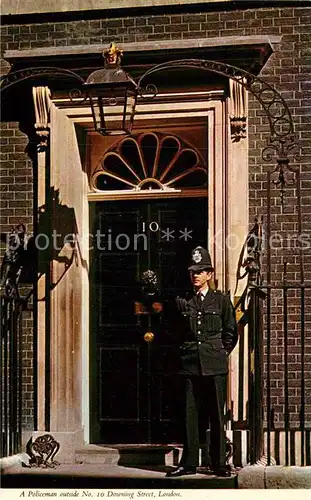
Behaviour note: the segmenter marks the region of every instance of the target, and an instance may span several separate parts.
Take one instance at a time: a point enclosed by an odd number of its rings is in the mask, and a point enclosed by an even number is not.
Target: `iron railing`
[[[2,296],[0,299],[1,331],[0,354],[1,361],[0,380],[0,457],[8,456],[21,451],[22,439],[22,332],[22,312],[26,303],[24,299],[13,297]]]
[[[250,290],[248,311],[249,315],[249,397],[250,463],[256,463],[264,455],[268,466],[275,463],[287,466],[292,465],[311,465],[311,412],[310,398],[311,376],[311,284],[289,284],[285,283],[277,285],[252,286]]]

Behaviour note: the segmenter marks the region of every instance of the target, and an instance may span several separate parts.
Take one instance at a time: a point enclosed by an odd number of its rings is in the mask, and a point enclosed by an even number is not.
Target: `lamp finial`
[[[115,44],[114,42],[111,42],[109,48],[107,49],[103,52],[103,56],[105,61],[105,64],[104,62],[106,68],[114,68],[119,66],[121,61],[121,57],[123,56],[123,50],[119,49]]]

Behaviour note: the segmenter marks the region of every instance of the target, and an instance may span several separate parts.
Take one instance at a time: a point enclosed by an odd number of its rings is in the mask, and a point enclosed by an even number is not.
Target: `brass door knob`
[[[144,335],[144,340],[147,342],[152,342],[154,339],[154,334],[151,332],[146,332]]]

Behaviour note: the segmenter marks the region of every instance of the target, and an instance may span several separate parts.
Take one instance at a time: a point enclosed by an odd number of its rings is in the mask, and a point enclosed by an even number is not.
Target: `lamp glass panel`
[[[95,130],[105,135],[120,135],[130,133],[131,131],[135,108],[136,97],[134,92],[125,87],[118,87],[114,88],[104,89],[96,88],[91,90],[90,95],[90,101],[93,117]]]

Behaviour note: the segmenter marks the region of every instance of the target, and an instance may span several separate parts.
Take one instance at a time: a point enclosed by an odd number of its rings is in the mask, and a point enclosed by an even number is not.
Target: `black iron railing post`
[[[263,336],[262,303],[257,290],[255,290],[256,323],[255,336],[255,386],[256,408],[256,455],[258,460],[262,454],[263,450]]]
[[[271,408],[271,291],[269,288],[267,291],[267,299],[266,322],[266,410],[267,432],[267,464],[270,465],[271,455],[271,433],[273,426],[273,412]]]
[[[249,393],[250,411],[249,415],[250,443],[250,461],[253,465],[260,459],[263,453],[263,434],[264,430],[263,415],[263,339],[262,300],[267,296],[256,286],[250,288],[249,313],[249,361],[250,365],[249,370]]]
[[[0,331],[0,459],[3,455],[3,400],[4,394],[3,389],[3,385],[4,377],[3,370],[4,366],[3,361],[3,339],[5,322],[3,298],[1,296],[0,301],[1,301],[0,306],[0,326],[1,324]]]
[[[2,338],[3,346],[3,441],[2,452],[4,457],[8,451],[8,442],[7,438],[8,432],[8,390],[9,386],[8,381],[8,349],[9,327],[9,319],[8,321],[9,313],[10,303],[4,299],[3,304],[3,311],[5,322],[3,333],[3,340]]]
[[[3,296],[1,299],[1,307],[0,312],[1,316],[0,347],[0,359],[1,363],[0,378],[0,435],[0,457],[4,457],[4,439],[5,427],[4,414],[5,402],[4,400],[5,396],[4,385],[5,379],[5,375],[4,370],[5,372],[4,354],[5,350],[4,349],[5,334],[6,328],[6,309]]]
[[[16,423],[17,419],[17,399],[18,395],[17,390],[17,364],[16,359],[17,349],[17,345],[16,310],[16,306],[15,301],[11,301],[10,306],[10,318],[9,351],[9,451],[9,455],[13,454],[15,450]]]
[[[288,466],[289,464],[289,403],[288,380],[288,290],[286,281],[287,271],[287,262],[284,262],[284,266],[283,297],[283,318],[284,340],[284,414],[285,436],[285,465]]]
[[[18,410],[17,433],[18,437],[17,444],[17,449],[20,450],[22,445],[22,421],[23,399],[23,392],[22,388],[23,374],[22,370],[23,364],[22,360],[23,352],[23,348],[22,325],[22,318],[23,304],[20,304],[18,314],[17,322],[18,322],[17,326],[18,342],[18,392],[19,396],[18,403]]]
[[[258,459],[259,451],[267,457],[266,465],[272,465],[275,457],[277,463],[287,466],[292,465],[311,465],[310,424],[306,414],[306,402],[308,374],[306,360],[306,299],[306,291],[311,290],[311,284],[288,284],[284,272],[285,281],[280,285],[272,284],[259,286],[250,290],[249,315],[249,397],[250,462],[255,464]],[[300,310],[299,335],[295,335],[295,339],[300,340],[300,346],[296,345],[292,352],[299,354],[300,374],[299,386],[300,390],[300,406],[299,413],[295,410],[297,395],[292,389],[291,366],[295,359],[290,350],[292,345],[289,341],[293,331],[289,320],[291,312],[291,292],[298,292]],[[274,310],[274,296],[283,302],[280,314],[282,319],[277,325],[276,330],[277,337],[271,339],[271,323]],[[283,361],[281,368],[277,369],[274,357],[280,345]],[[267,305],[265,318],[263,317],[262,296],[266,296]],[[273,340],[277,347],[272,353],[270,344]],[[298,438],[300,442],[299,457],[296,449]],[[276,386],[279,400],[274,395],[273,390]],[[273,451],[271,445],[272,439],[270,435],[274,432]],[[266,413],[264,419],[262,413],[263,409]],[[279,407],[283,403],[283,412]],[[267,435],[264,442],[264,431]]]
[[[300,293],[300,304],[301,310],[300,314],[301,328],[300,340],[301,344],[301,396],[300,421],[301,443],[301,466],[305,466],[305,290],[302,285]]]
[[[249,372],[249,379],[248,383],[249,397],[249,421],[250,441],[249,443],[250,455],[249,459],[251,464],[256,463],[256,444],[255,431],[256,427],[255,420],[255,391],[254,393],[255,385],[254,360],[254,327],[256,322],[255,317],[254,294],[254,290],[251,288],[250,293],[248,308],[249,316],[249,325],[248,329],[249,339],[249,354],[248,358]]]
[[[249,311],[250,315],[249,330],[249,376],[249,394],[250,412],[249,416],[250,420],[250,461],[252,464],[256,462],[259,457],[257,447],[258,434],[257,432],[258,428],[257,397],[258,388],[256,382],[255,355],[256,343],[255,336],[257,321],[256,301],[255,290],[251,288],[250,292]]]
[[[22,435],[22,339],[22,313],[24,300],[20,298],[1,296],[1,326],[0,357],[1,361],[0,392],[0,457],[8,456],[17,453],[21,451]]]

